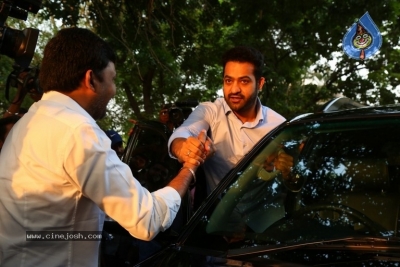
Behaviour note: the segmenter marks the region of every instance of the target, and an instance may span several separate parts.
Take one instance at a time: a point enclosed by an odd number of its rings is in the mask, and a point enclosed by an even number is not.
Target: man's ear
[[[84,81],[86,87],[94,91],[94,92],[96,91],[94,81],[94,75],[92,70],[87,70],[85,74]]]
[[[258,83],[259,88],[257,89],[260,91],[262,91],[263,85],[264,87],[265,79],[264,77],[261,77]]]

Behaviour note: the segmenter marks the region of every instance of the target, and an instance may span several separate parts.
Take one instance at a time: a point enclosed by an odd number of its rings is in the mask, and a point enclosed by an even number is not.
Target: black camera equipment
[[[199,103],[197,100],[189,99],[188,100],[178,101],[174,104],[168,109],[169,115],[169,120],[173,123],[175,128],[179,127],[183,122],[190,114],[192,112],[193,108],[197,106]]]
[[[8,76],[6,86],[6,97],[8,97],[9,86],[17,87],[18,83],[20,83],[24,86],[29,86],[32,88],[26,87],[23,88],[30,92],[34,89],[40,93],[37,80],[38,69],[29,67],[33,57],[39,33],[39,29],[29,28],[22,30],[13,29],[4,25],[9,16],[21,20],[26,20],[29,12],[36,14],[40,9],[42,5],[41,0],[6,0],[1,3],[0,12],[0,53],[14,59],[13,72]],[[21,77],[25,77],[22,80]]]

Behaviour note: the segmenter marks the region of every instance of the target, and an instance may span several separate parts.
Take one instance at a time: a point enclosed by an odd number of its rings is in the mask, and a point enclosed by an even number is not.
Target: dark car
[[[137,121],[132,129],[121,160],[125,163],[129,165],[134,176],[139,182],[151,192],[155,191],[167,185],[170,180],[176,175],[181,167],[181,164],[176,160],[171,158],[168,153],[167,144],[171,132],[166,125],[158,121],[148,120]],[[189,191],[182,201],[181,206],[171,227],[164,232],[158,234],[154,240],[150,242],[142,241],[135,238],[114,220],[106,218],[103,229],[103,238],[101,244],[101,248],[100,267],[121,267],[130,266],[151,255],[169,244],[179,235],[180,231],[187,222],[193,213]],[[172,115],[178,112],[174,108]]]
[[[170,239],[170,243],[158,252],[141,262],[137,266],[400,266],[399,222],[400,200],[400,106],[382,107],[366,107],[334,112],[318,112],[284,123],[264,137],[236,166],[220,183],[218,187],[207,197],[177,236]],[[284,179],[279,171],[267,171],[264,167],[264,161],[272,155],[283,152],[290,154],[295,161],[288,180]]]

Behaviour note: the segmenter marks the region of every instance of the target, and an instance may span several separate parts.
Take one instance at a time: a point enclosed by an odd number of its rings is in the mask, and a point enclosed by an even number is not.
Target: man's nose
[[[241,89],[239,81],[234,81],[236,82],[233,82],[231,89],[231,93],[237,93],[241,92]]]

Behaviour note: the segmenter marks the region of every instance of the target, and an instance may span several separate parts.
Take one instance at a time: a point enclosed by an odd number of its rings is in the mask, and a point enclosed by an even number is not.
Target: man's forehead
[[[254,65],[248,62],[243,62],[229,61],[225,66],[224,73],[224,77],[230,77],[234,78],[245,77],[250,77],[248,78],[254,77]]]

